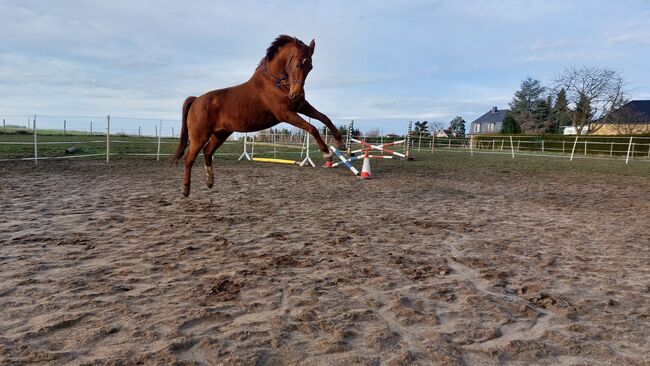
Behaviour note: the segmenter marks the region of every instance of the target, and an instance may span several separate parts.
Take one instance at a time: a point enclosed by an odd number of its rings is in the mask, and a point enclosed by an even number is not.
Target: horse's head
[[[301,43],[303,42],[296,43],[296,50],[289,58],[287,65],[287,71],[289,82],[289,92],[288,97],[293,100],[304,96],[304,84],[309,73],[312,69],[312,57],[315,46],[315,42],[313,39],[308,47]]]
[[[312,57],[315,47],[315,42],[313,39],[308,46],[296,38],[282,35],[275,40],[267,50],[267,55],[264,59],[266,72],[273,78],[276,86],[289,88],[288,96],[292,101],[304,96],[304,84],[307,77],[312,68]],[[271,66],[265,65],[267,61]]]

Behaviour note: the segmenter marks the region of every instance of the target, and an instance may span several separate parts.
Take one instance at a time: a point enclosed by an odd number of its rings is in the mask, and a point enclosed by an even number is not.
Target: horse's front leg
[[[317,128],[306,121],[296,113],[292,112],[287,112],[280,116],[280,120],[288,123],[307,132],[313,136],[323,154],[323,156],[327,161],[332,162],[332,154],[326,144],[321,137],[319,133]]]
[[[303,114],[307,116],[318,120],[322,122],[331,132],[334,138],[337,142],[339,149],[345,151],[346,149],[345,143],[343,141],[342,136],[340,132],[334,125],[330,119],[324,114],[312,106],[309,102],[305,100],[302,104],[298,111],[298,112]]]

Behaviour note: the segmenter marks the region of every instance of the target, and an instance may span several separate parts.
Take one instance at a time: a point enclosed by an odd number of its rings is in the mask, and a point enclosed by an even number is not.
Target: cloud
[[[540,50],[556,48],[564,47],[570,45],[575,42],[568,39],[559,39],[548,41],[539,38],[534,41],[526,45],[526,48],[530,50]]]
[[[537,53],[533,53],[522,58],[526,62],[552,62],[561,61],[566,62],[589,61],[595,61],[619,58],[625,56],[621,53],[612,51],[598,51],[576,50],[563,50],[561,51],[549,51]]]
[[[193,11],[177,1],[85,1],[65,0],[46,2],[36,0],[0,1],[0,12],[3,16],[0,63],[0,113],[114,114],[170,118],[177,118],[184,97],[241,83],[249,78],[271,40],[280,33],[295,35],[306,41],[316,37],[315,67],[306,85],[310,102],[336,118],[380,118],[446,120],[460,114],[468,120],[483,113],[493,105],[505,107],[522,77],[530,75],[540,78],[557,73],[567,62],[590,61],[600,64],[611,63],[641,86],[650,84],[650,77],[636,62],[649,57],[647,47],[614,47],[619,44],[647,44],[647,33],[638,8],[622,7],[604,23],[598,9],[605,1],[585,7],[583,16],[575,19],[576,2],[557,2],[481,0],[462,2],[415,0],[400,2],[367,0],[351,2],[341,0],[279,3],[262,0],[230,3],[224,7],[211,1],[197,0]]]
[[[650,45],[650,33],[621,33],[623,34],[611,35],[607,37],[607,43],[614,45],[626,44],[639,45]]]

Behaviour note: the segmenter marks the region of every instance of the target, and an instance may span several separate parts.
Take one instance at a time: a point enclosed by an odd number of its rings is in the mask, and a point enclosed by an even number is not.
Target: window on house
[[[495,123],[492,123],[488,124],[488,132],[494,132],[495,130]]]
[[[476,132],[480,132],[480,125],[481,124],[478,123],[474,124],[474,128],[473,131]]]

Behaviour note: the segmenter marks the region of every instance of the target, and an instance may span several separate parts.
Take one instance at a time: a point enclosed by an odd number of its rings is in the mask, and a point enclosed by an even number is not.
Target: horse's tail
[[[189,96],[184,102],[182,110],[182,123],[180,137],[178,145],[175,153],[172,157],[172,161],[176,162],[183,157],[186,147],[188,143],[188,134],[187,119],[191,105],[198,98],[193,96]]]

